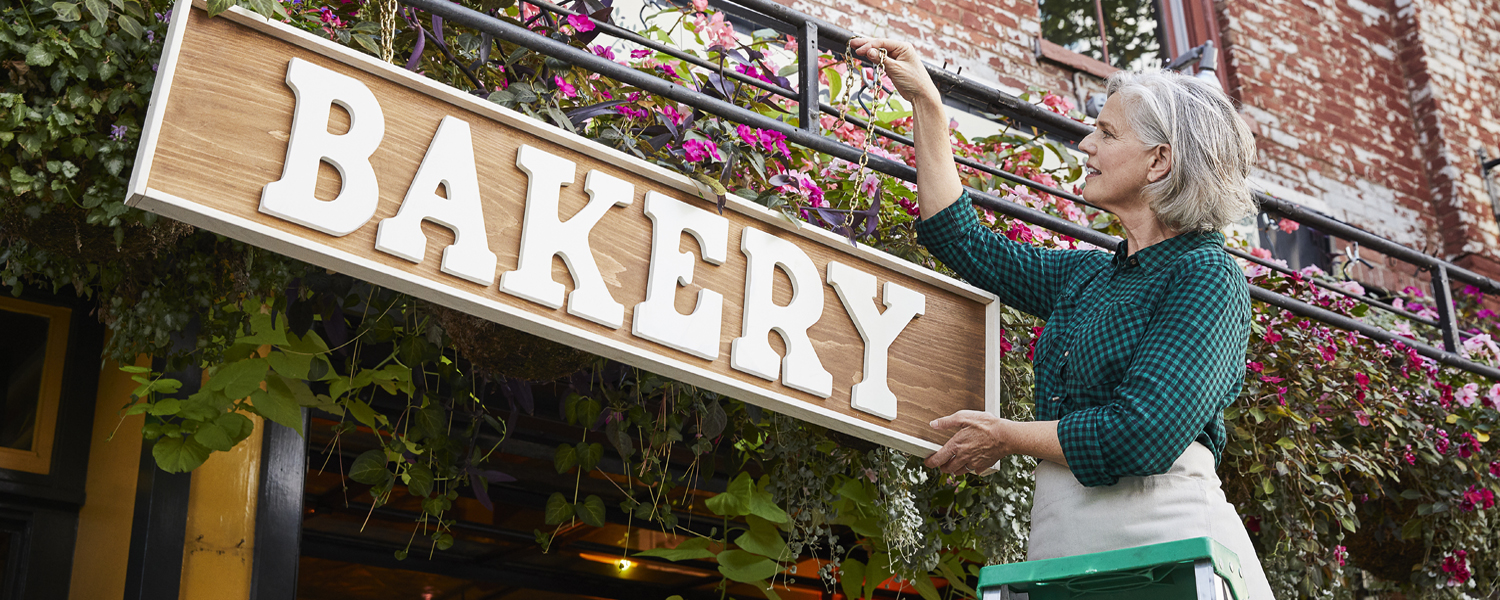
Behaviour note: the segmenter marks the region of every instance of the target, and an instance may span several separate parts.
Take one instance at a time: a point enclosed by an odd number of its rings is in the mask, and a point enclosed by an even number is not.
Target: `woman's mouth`
[[[1086,174],[1085,179],[1091,178],[1102,173],[1098,169],[1091,167],[1086,167]]]

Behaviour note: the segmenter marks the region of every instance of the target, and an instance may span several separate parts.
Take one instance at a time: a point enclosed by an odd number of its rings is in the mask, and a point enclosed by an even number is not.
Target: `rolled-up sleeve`
[[[1122,476],[1148,476],[1166,472],[1176,459],[1237,396],[1242,385],[1250,323],[1249,289],[1242,274],[1227,259],[1203,262],[1181,261],[1184,271],[1175,278],[1146,330],[1111,403],[1071,412],[1060,420],[1058,432],[1066,461],[1079,482],[1086,486],[1112,485]],[[1216,444],[1207,444],[1217,454]]]
[[[1104,255],[1096,251],[1080,250],[1049,250],[1014,241],[998,234],[980,224],[967,189],[956,202],[930,218],[919,221],[916,226],[919,241],[938,259],[970,283],[997,295],[1001,302],[1044,320],[1048,319],[1070,272],[1089,254]]]

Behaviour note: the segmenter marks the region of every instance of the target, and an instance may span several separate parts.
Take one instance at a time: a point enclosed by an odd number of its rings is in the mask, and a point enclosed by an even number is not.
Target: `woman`
[[[921,241],[934,255],[971,282],[996,294],[1002,302],[1047,321],[1034,356],[1036,422],[1015,422],[977,411],[961,411],[933,422],[933,427],[956,432],[925,464],[949,473],[981,471],[1007,455],[1019,454],[1038,458],[1028,559],[1036,560],[1104,551],[1196,537],[1212,537],[1238,555],[1254,599],[1271,599],[1272,593],[1241,520],[1226,500],[1214,471],[1227,437],[1221,411],[1240,393],[1250,323],[1248,284],[1225,248],[1221,228],[1255,211],[1245,180],[1255,153],[1254,141],[1226,96],[1203,81],[1173,73],[1117,74],[1108,81],[1108,96],[1095,130],[1078,145],[1089,157],[1083,198],[1118,217],[1128,236],[1112,253],[1081,250],[1045,250],[1007,240],[980,225],[952,161],[946,115],[939,94],[910,44],[890,40],[854,39],[850,48],[872,61],[883,51],[886,73],[914,110]]]

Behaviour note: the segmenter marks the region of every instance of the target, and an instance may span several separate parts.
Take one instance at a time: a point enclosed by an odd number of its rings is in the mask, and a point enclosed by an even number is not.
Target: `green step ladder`
[[[1234,553],[1210,538],[1203,537],[1090,554],[985,567],[980,572],[979,589],[983,600],[1173,600],[1177,599],[1218,600],[1246,600],[1247,590],[1239,560]]]

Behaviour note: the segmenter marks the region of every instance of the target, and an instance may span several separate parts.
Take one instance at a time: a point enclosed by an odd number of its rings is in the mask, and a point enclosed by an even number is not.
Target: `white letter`
[[[821,318],[824,296],[816,267],[805,253],[796,245],[747,226],[742,233],[742,249],[748,258],[742,329],[742,335],[731,343],[731,367],[773,381],[781,369],[783,385],[825,398],[832,394],[832,375],[823,368],[806,331]],[[793,295],[787,306],[778,306],[773,302],[772,289],[776,267],[787,273],[792,285]],[[778,332],[785,342],[786,354],[781,362],[766,338],[771,330]]]
[[[575,289],[568,297],[568,312],[612,328],[619,328],[623,323],[624,307],[612,299],[594,260],[588,238],[592,229],[610,207],[630,205],[633,201],[633,184],[592,169],[588,174],[585,187],[591,198],[584,208],[566,222],[559,221],[560,188],[573,182],[576,163],[523,144],[517,153],[517,166],[528,174],[529,180],[518,269],[502,275],[499,288],[503,291],[555,309],[562,306],[565,286],[552,279],[551,260],[554,255],[561,255],[575,284]]]
[[[259,211],[335,236],[344,236],[360,228],[374,215],[378,204],[378,183],[369,159],[381,142],[384,131],[383,114],[376,99],[366,86],[356,79],[293,57],[288,66],[286,81],[296,96],[294,117],[281,179],[264,186]],[[342,189],[333,201],[320,201],[314,196],[320,161],[326,161],[339,170]],[[350,115],[349,131],[341,135],[330,134],[327,129],[332,104],[340,104]]]
[[[375,248],[419,264],[424,259],[427,240],[420,226],[425,218],[454,231],[454,243],[444,250],[441,271],[487,286],[494,282],[497,258],[489,249],[479,192],[470,128],[465,121],[449,116],[444,116],[396,216],[383,220],[379,225]],[[440,183],[446,190],[448,198],[439,197],[435,192]]]
[[[717,266],[727,259],[728,219],[652,191],[645,194],[645,213],[653,220],[653,239],[645,301],[635,305],[633,317],[633,335],[710,360],[719,356],[723,295],[707,289],[699,290],[695,310],[689,315],[680,314],[675,307],[676,287],[692,284],[696,260],[692,254],[678,251],[682,234],[688,232],[697,240],[703,261]]]
[[[882,313],[874,304],[876,277],[837,262],[827,264],[827,281],[833,286],[864,341],[863,380],[852,388],[852,408],[891,420],[897,418],[897,398],[888,388],[887,372],[889,346],[911,321],[925,312],[925,295],[888,281],[884,284],[883,299],[886,310]]]

